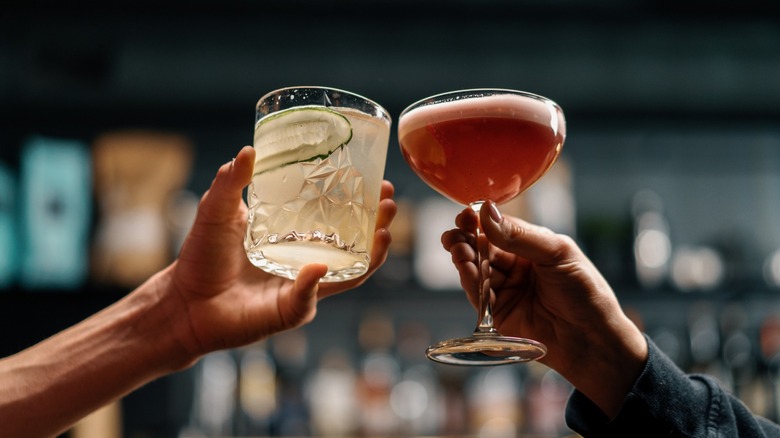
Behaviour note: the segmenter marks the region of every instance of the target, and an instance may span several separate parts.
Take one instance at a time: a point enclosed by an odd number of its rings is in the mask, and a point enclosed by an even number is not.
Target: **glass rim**
[[[547,103],[551,104],[560,109],[560,106],[553,100],[541,95],[521,90],[505,88],[468,88],[463,89],[448,91],[432,95],[418,100],[409,105],[400,113],[399,118],[414,109],[432,104],[455,100],[457,95],[462,95],[471,93],[476,95],[471,97],[481,97],[494,95],[509,94],[527,97]]]
[[[276,89],[266,93],[259,98],[255,106],[256,110],[260,103],[270,97],[286,91],[297,90],[316,90],[342,93],[350,96],[354,98],[358,98],[363,100],[367,103],[374,106],[379,109],[386,119],[392,122],[392,118],[388,110],[376,101],[357,93],[335,87],[315,85],[310,86],[308,85],[300,85],[298,86],[289,86]]]

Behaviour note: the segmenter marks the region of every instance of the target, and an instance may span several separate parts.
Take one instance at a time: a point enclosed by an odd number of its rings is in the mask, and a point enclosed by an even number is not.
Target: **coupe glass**
[[[478,214],[481,206],[489,200],[499,205],[508,201],[528,189],[550,169],[561,152],[565,137],[565,119],[561,108],[554,102],[542,96],[520,91],[503,89],[471,89],[444,93],[421,100],[407,107],[400,115],[398,129],[399,144],[405,160],[424,182],[449,199],[470,207]],[[479,305],[477,327],[471,336],[443,341],[428,348],[425,354],[434,361],[458,365],[494,365],[537,360],[546,354],[546,346],[535,340],[503,336],[494,328],[490,296],[489,242],[477,227],[476,265],[479,269],[476,288],[479,292]]]

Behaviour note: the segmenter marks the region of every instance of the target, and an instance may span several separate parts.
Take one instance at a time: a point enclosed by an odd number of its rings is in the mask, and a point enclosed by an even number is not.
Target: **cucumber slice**
[[[261,119],[255,127],[254,145],[256,152],[254,175],[287,165],[327,157],[340,147],[348,143],[352,137],[352,129],[350,121],[342,114],[326,107],[318,106],[303,106],[284,110]]]

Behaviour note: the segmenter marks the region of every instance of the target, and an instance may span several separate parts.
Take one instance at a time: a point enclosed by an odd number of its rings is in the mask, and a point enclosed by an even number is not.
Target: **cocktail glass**
[[[520,91],[501,89],[473,89],[449,92],[426,98],[407,107],[399,116],[398,135],[402,153],[409,165],[428,185],[446,197],[460,204],[470,206],[476,213],[487,200],[499,205],[515,197],[530,187],[550,169],[561,152],[565,137],[565,119],[561,108],[554,102],[542,96]],[[476,287],[479,295],[478,325],[471,336],[443,341],[428,348],[425,354],[434,361],[458,365],[493,365],[537,360],[546,354],[546,347],[536,340],[503,336],[494,328],[490,296],[489,244],[478,226],[476,236],[478,277]]]
[[[389,138],[391,119],[387,111],[375,102],[351,92],[325,87],[291,87],[277,90],[263,96],[257,103],[254,142],[256,157],[252,181],[247,191],[249,215],[244,245],[249,260],[256,266],[270,273],[292,279],[304,265],[311,263],[326,263],[329,270],[321,281],[327,282],[344,281],[363,275],[368,269]]]

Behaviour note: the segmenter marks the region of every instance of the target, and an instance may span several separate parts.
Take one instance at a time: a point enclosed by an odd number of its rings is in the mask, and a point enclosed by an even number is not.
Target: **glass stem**
[[[489,241],[482,231],[479,216],[480,210],[483,203],[478,202],[470,205],[472,209],[477,215],[477,226],[475,231],[476,257],[477,274],[476,285],[479,296],[479,303],[477,327],[474,332],[474,335],[497,334],[497,330],[493,327],[493,319],[491,301],[490,276],[490,270]]]

